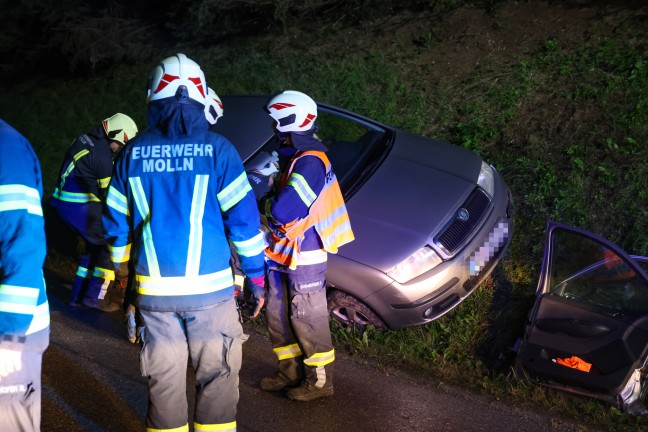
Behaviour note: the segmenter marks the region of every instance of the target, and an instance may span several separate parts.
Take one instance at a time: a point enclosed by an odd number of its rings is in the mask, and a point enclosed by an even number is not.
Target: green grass
[[[556,36],[509,62],[489,64],[466,75],[460,83],[445,78],[431,83],[425,80],[435,64],[416,61],[436,44],[431,34],[413,51],[399,38],[381,48],[364,49],[350,46],[345,56],[338,51],[345,48],[345,29],[335,26],[313,34],[292,29],[284,34],[228,40],[214,48],[183,50],[203,66],[209,83],[219,94],[270,94],[286,88],[299,89],[324,102],[339,105],[409,131],[439,138],[475,151],[500,171],[512,190],[515,203],[515,235],[506,256],[490,277],[460,307],[429,325],[384,333],[370,331],[362,335],[341,329],[333,330],[337,348],[387,365],[401,367],[430,378],[460,384],[521,405],[532,406],[611,430],[648,429],[647,419],[630,417],[602,403],[571,397],[509,378],[511,347],[522,334],[526,317],[532,305],[543,245],[546,221],[551,219],[585,228],[607,237],[632,253],[648,256],[648,29],[630,20],[607,35],[591,35],[582,46],[571,46]],[[31,139],[42,163],[47,194],[51,193],[65,149],[75,136],[92,128],[102,119],[118,111],[131,115],[142,128],[145,120],[144,87],[150,65],[121,66],[85,79],[27,81],[3,90],[0,115]]]

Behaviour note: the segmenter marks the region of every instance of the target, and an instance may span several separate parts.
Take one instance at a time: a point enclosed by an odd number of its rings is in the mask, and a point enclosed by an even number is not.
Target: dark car
[[[646,409],[641,402],[645,387],[646,373],[645,368],[648,352],[648,257],[631,256],[612,243],[590,232],[551,221],[548,225],[543,263],[536,294],[537,300],[529,318],[525,336],[517,351],[516,370],[518,376],[527,377],[540,384],[573,393],[606,401],[631,414],[647,414]]]
[[[319,103],[317,116],[318,135],[329,149],[327,153],[341,186],[356,239],[334,255],[330,254],[327,281],[329,310],[333,318],[347,325],[393,329],[427,323],[450,311],[466,298],[493,269],[509,244],[512,232],[512,201],[509,189],[497,171],[474,153],[450,144],[405,132],[343,109]],[[260,151],[271,153],[276,146],[272,129],[272,120],[264,109],[268,98],[252,96],[222,97],[225,112],[215,128],[236,146],[244,162],[249,164]]]

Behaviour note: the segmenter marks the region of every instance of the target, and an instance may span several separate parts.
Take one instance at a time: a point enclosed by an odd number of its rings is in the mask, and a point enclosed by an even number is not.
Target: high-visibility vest
[[[265,251],[268,258],[291,269],[295,269],[299,265],[315,264],[318,260],[313,256],[320,252],[326,262],[326,253],[337,253],[339,247],[354,240],[354,236],[342,194],[336,177],[332,169],[330,162],[324,152],[316,151],[305,151],[299,153],[293,160],[288,170],[281,180],[278,189],[285,187],[297,161],[302,157],[309,156],[317,156],[323,163],[326,171],[325,184],[322,190],[309,209],[309,214],[305,217],[278,227],[273,227],[270,241]],[[301,252],[299,239],[310,227],[314,227],[323,244],[323,250]]]

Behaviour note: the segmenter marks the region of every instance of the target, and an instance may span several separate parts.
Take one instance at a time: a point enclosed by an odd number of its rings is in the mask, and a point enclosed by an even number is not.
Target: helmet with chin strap
[[[198,64],[181,53],[179,53],[161,61],[153,70],[149,78],[147,97],[147,103],[149,102],[171,98],[175,98],[181,101],[192,100],[202,105],[206,105],[207,83],[203,72]]]
[[[123,145],[125,145],[128,140],[134,137],[137,133],[138,129],[134,121],[128,116],[122,113],[118,113],[102,121],[102,125],[107,137],[111,141],[116,141]]]
[[[279,156],[277,152],[273,151],[270,153],[263,151],[258,154],[247,164],[250,167],[246,170],[250,172],[255,172],[260,174],[264,176],[270,176],[276,174],[279,170]]]
[[[213,89],[208,88],[205,106],[205,114],[206,118],[211,125],[215,125],[218,119],[223,116],[224,108],[223,110],[223,105],[220,99]]]
[[[266,108],[269,114],[276,122],[275,128],[280,133],[293,132],[297,133],[310,131],[314,127],[314,122],[317,116],[317,106],[313,99],[301,92],[292,90],[286,90],[272,97],[269,101]]]

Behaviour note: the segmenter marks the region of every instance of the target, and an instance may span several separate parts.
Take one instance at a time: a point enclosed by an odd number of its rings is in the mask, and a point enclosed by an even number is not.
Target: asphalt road
[[[549,413],[540,413],[518,408],[452,387],[442,386],[395,371],[380,370],[342,353],[337,353],[336,363],[335,396],[306,403],[290,401],[280,393],[267,393],[258,389],[258,380],[273,373],[276,361],[268,340],[263,336],[247,328],[250,338],[244,345],[244,360],[240,378],[240,397],[237,422],[239,432],[274,431],[290,431],[328,432],[344,430],[368,432],[435,431],[577,431],[579,427],[554,417]],[[109,431],[120,432],[143,431],[147,402],[147,385],[139,370],[139,348],[126,340],[120,313],[106,314],[90,309],[73,307],[66,304],[70,286],[48,277],[48,288],[52,317],[50,346],[44,355],[43,370],[43,403],[42,432]],[[188,369],[188,380],[192,383],[192,371]],[[188,395],[191,401],[193,394],[191,388]]]

